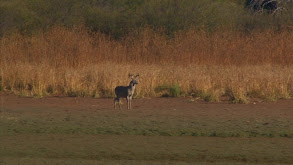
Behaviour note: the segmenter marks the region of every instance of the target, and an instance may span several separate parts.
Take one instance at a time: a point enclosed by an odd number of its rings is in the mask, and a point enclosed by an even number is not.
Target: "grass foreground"
[[[291,106],[293,102],[289,100],[272,103],[238,104],[220,103],[207,103],[198,101],[192,102],[187,98],[169,98],[133,99],[133,110],[114,110],[112,106],[114,100],[110,99],[76,98],[60,97],[30,98],[2,95],[0,105],[0,164],[137,164],[188,164],[219,165],[234,164],[238,165],[247,164],[293,164],[293,127]]]
[[[1,155],[0,160],[4,163],[29,164],[109,164],[238,164],[267,164],[275,164],[279,163],[290,164],[293,160],[292,154],[293,150],[293,140],[285,138],[244,138],[192,137],[188,136],[178,137],[154,136],[103,135],[59,135],[28,135],[6,136],[1,136]]]

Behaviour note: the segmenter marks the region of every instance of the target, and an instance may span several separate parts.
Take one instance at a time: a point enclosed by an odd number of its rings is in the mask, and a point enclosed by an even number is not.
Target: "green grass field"
[[[219,165],[234,164],[238,165],[267,164],[293,164],[293,158],[293,124],[290,100],[278,103],[237,104],[194,102],[189,102],[188,99],[178,98],[134,99],[134,110],[112,110],[112,99],[74,98],[41,98],[43,99],[8,97],[4,96],[2,99],[0,115],[0,164],[107,164],[188,164]]]
[[[291,164],[293,160],[292,155],[293,149],[293,143],[292,139],[282,138],[230,138],[208,137],[192,137],[186,136],[180,137],[158,136],[144,136],[112,135],[63,135],[59,134],[51,135],[33,135],[28,135],[6,136],[1,136],[1,161],[5,164],[13,163],[20,164],[238,164],[279,164],[277,163]]]

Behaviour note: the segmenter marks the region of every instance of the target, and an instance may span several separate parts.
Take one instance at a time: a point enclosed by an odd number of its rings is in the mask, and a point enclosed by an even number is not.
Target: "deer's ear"
[[[136,81],[139,77],[139,74],[138,73],[135,77]]]
[[[132,79],[133,79],[133,74],[131,73],[129,73],[129,78]]]

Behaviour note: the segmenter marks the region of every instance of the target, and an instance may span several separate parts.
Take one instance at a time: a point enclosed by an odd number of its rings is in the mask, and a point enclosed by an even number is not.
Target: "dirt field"
[[[265,103],[257,100],[249,104],[232,104],[227,102],[209,103],[199,100],[193,100],[189,98],[155,98],[133,99],[133,110],[126,110],[127,102],[123,100],[123,110],[113,110],[113,99],[77,98],[67,97],[26,98],[0,93],[0,165],[5,164],[205,164],[209,165],[240,164],[293,164],[293,100],[282,100],[275,102]]]

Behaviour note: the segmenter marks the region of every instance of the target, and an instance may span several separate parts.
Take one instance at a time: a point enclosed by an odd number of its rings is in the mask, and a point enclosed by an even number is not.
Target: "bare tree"
[[[247,7],[252,9],[259,13],[266,11],[273,14],[277,12],[277,11],[292,10],[293,6],[293,0],[246,0],[246,5]]]
[[[276,0],[247,0],[246,3],[246,4],[248,7],[253,9],[257,11],[264,10],[273,11],[277,9],[278,7],[278,1]]]

